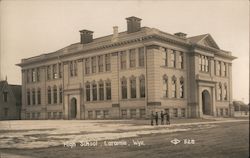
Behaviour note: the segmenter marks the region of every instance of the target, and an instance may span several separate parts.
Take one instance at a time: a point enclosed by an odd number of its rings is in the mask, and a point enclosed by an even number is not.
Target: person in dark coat
[[[169,113],[166,113],[166,124],[170,125],[170,117]]]
[[[152,110],[151,112],[151,126],[155,125],[154,124],[154,117],[155,117]]]
[[[156,125],[158,125],[158,112],[156,112],[155,117]]]
[[[162,110],[160,115],[161,117],[161,125],[164,125],[164,115]]]

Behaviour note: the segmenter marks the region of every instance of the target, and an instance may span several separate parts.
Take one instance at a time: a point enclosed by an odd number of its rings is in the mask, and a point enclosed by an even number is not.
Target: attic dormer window
[[[3,92],[3,101],[6,102],[8,101],[8,92]]]

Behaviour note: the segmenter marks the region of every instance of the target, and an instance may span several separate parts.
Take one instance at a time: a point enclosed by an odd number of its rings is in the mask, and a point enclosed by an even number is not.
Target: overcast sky
[[[112,27],[117,25],[120,31],[126,30],[126,23],[125,18],[131,16],[136,16],[142,18],[142,26],[153,27],[172,34],[176,32],[183,32],[188,34],[188,36],[193,36],[201,34],[210,33],[221,49],[231,51],[234,56],[239,57],[233,63],[233,95],[234,99],[248,101],[249,81],[249,1],[245,0],[199,1],[195,0],[183,1],[151,1],[147,0],[129,1],[81,1],[38,0],[2,0],[0,3],[0,32],[1,68],[2,80],[7,74],[9,83],[14,84],[21,84],[21,69],[14,65],[21,62],[21,59],[55,51],[73,43],[79,42],[80,37],[79,30],[84,29],[88,29],[94,31],[94,38],[107,35],[112,33]]]

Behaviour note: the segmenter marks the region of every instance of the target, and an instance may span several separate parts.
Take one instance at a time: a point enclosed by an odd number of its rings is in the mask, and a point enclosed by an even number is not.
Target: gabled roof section
[[[204,35],[192,36],[194,37],[189,37],[188,40],[193,44],[203,45],[204,46],[213,48],[218,49],[220,50],[219,46],[218,46],[210,34],[202,34]]]

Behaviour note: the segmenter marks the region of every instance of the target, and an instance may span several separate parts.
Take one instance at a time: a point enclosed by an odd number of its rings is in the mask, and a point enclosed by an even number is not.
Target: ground
[[[173,120],[170,125],[149,126],[150,120],[112,120],[100,121],[74,120],[26,121],[0,121],[0,158],[52,158],[56,157],[75,158],[93,158],[97,157],[108,158],[124,158],[133,157],[137,158],[152,157],[156,158],[177,157],[223,157],[228,158],[243,157],[249,157],[249,123],[248,119],[218,119],[214,120],[208,119],[182,119],[178,120]],[[175,138],[181,141],[177,145],[170,142]],[[92,146],[87,146],[89,142]]]

